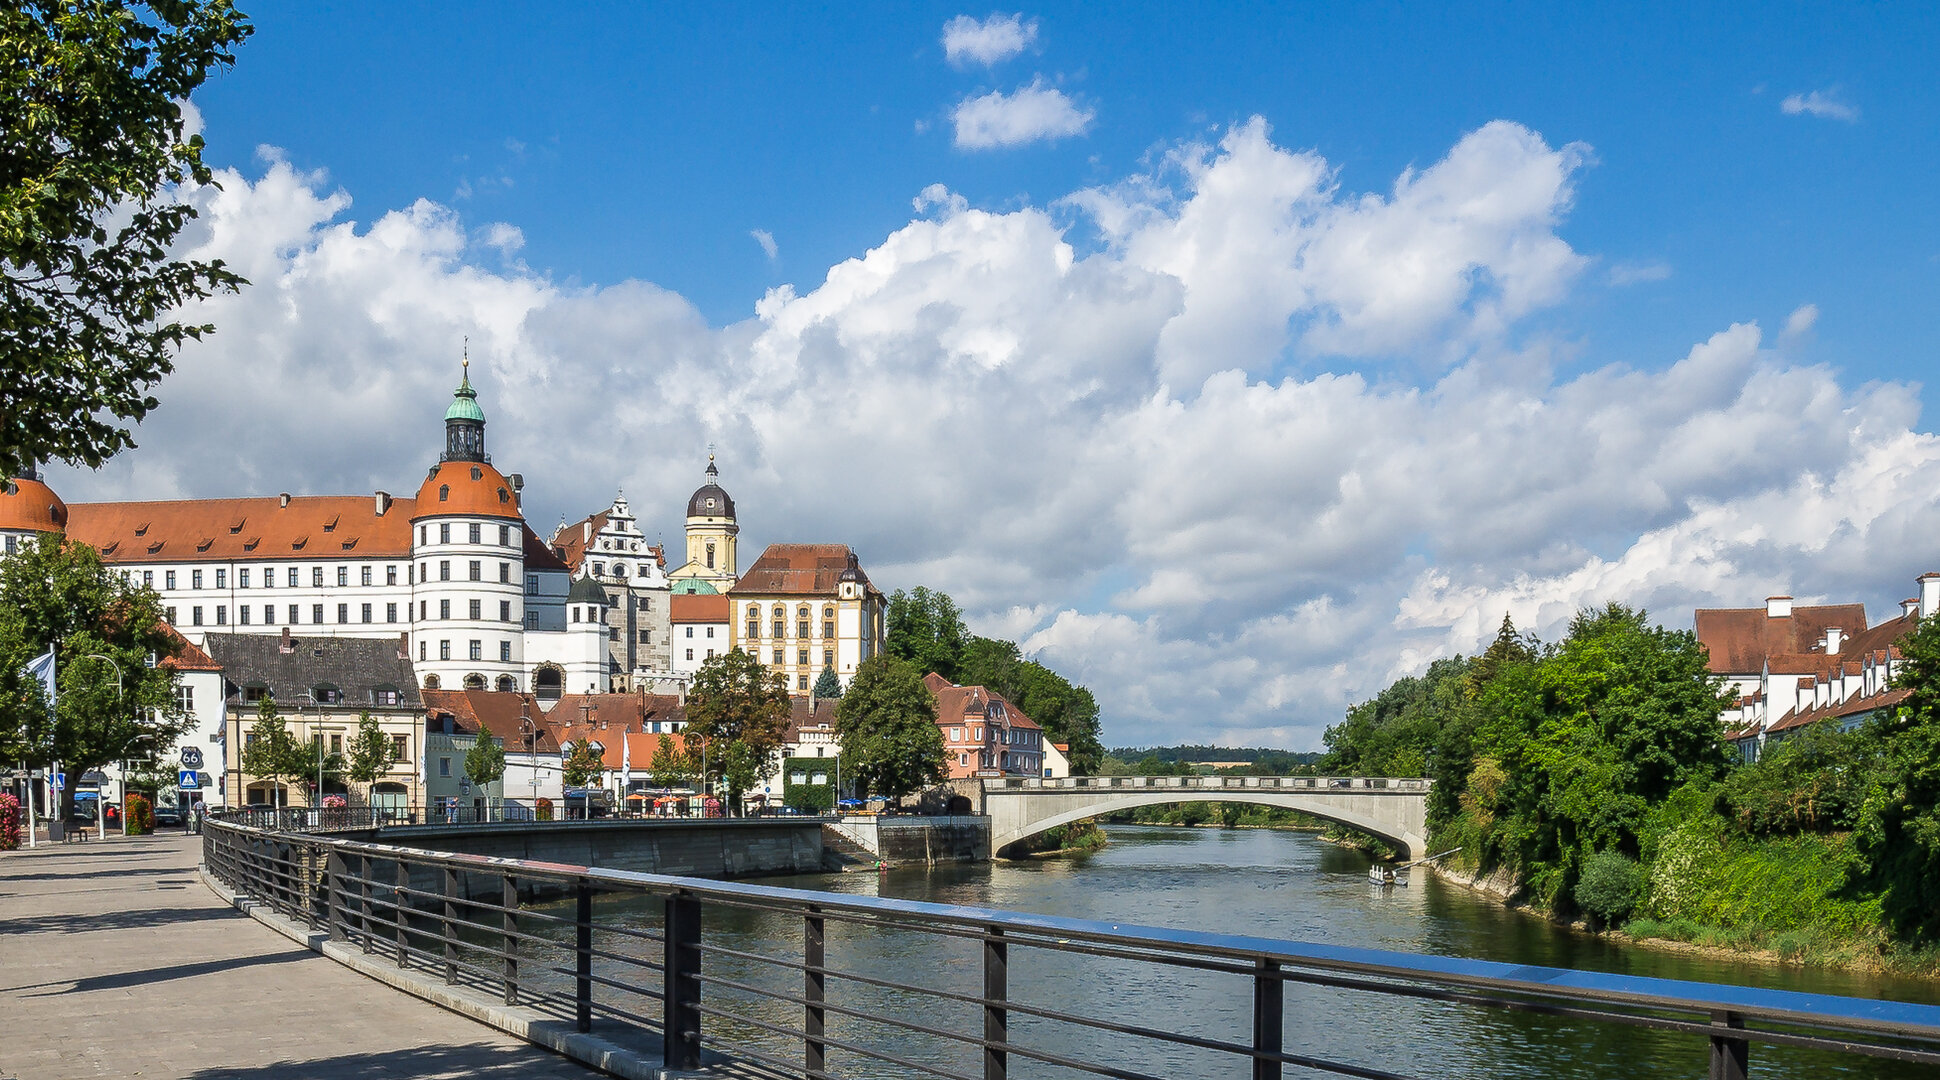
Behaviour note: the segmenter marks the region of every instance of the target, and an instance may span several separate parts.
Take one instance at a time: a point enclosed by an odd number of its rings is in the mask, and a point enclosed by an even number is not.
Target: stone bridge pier
[[[1295,810],[1376,835],[1396,846],[1405,859],[1426,856],[1426,797],[1432,781],[1418,778],[1175,776],[1149,777],[990,778],[957,785],[965,789],[974,784],[973,805],[990,818],[992,853],[1046,830],[1070,822],[1147,805],[1194,802],[1236,802]]]

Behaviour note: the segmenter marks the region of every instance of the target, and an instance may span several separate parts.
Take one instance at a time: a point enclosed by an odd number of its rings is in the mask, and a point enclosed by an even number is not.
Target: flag
[[[47,653],[30,661],[25,670],[26,676],[41,682],[45,689],[50,711],[54,710],[56,699],[56,666],[54,649],[51,645]]]

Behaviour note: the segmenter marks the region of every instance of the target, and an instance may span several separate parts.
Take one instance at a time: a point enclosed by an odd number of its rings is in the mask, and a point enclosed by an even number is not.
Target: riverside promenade
[[[54,845],[0,854],[0,1080],[75,1080],[86,1076],[242,1080],[294,1077],[317,1078],[465,1077],[486,1080],[579,1080],[600,1075],[569,1060],[382,985],[302,947],[221,902],[195,875],[201,839],[178,834]]]

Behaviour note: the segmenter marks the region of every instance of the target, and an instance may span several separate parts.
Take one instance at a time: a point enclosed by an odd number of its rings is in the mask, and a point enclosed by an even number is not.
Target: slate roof
[[[284,651],[284,638],[271,634],[209,634],[204,637],[204,650],[224,670],[226,681],[236,687],[267,687],[274,698],[285,703],[308,703],[313,688],[328,686],[341,691],[344,707],[372,707],[378,689],[398,691],[400,705],[382,707],[420,709],[422,702],[410,658],[400,650],[398,639],[291,636],[289,652]]]

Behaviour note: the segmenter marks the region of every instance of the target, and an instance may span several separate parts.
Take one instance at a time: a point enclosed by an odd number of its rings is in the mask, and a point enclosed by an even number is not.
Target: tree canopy
[[[168,251],[197,210],[170,190],[171,185],[213,183],[201,136],[189,131],[181,105],[253,30],[229,0],[173,0],[139,4],[110,0],[26,0],[0,8],[0,145],[0,370],[0,477],[20,475],[29,465],[56,458],[93,468],[133,442],[129,428],[159,404],[147,391],[172,369],[172,351],[214,328],[174,318],[187,304],[246,283],[221,262],[171,258]]]
[[[813,693],[816,698],[826,700],[832,700],[839,699],[844,692],[839,678],[831,667],[825,666],[813,686]]]
[[[687,725],[683,732],[688,740],[701,740],[707,778],[719,777],[726,784],[731,802],[738,807],[741,794],[769,770],[791,717],[792,708],[784,678],[762,665],[756,657],[740,649],[731,649],[705,661],[690,680],[686,709]]]
[[[888,654],[912,663],[923,672],[935,672],[958,683],[958,662],[969,635],[962,621],[959,609],[948,594],[919,585],[908,592],[898,590],[890,596],[886,612],[885,633]]]
[[[269,781],[273,786],[273,805],[284,805],[283,784],[303,774],[309,765],[309,754],[294,737],[270,696],[266,695],[258,702],[258,715],[246,735],[239,759],[242,772],[255,779]]]
[[[1893,685],[1908,692],[1898,711],[1879,726],[1880,758],[1857,816],[1859,848],[1871,863],[1871,884],[1880,890],[1885,915],[1900,935],[1922,943],[1940,942],[1940,617],[1928,616],[1900,644],[1903,660]]]
[[[835,713],[844,771],[863,791],[895,800],[947,777],[945,748],[937,718],[937,702],[917,666],[886,654],[862,662]]]
[[[567,746],[562,758],[562,776],[566,787],[585,787],[599,779],[605,771],[603,753],[590,738],[583,738]]]
[[[506,770],[506,760],[501,741],[481,732],[468,751],[464,761],[465,774],[480,793],[488,786],[501,781]]]
[[[346,775],[352,781],[366,786],[366,802],[371,787],[385,775],[398,760],[396,744],[382,729],[380,723],[370,710],[364,710],[360,715],[356,732],[351,737],[347,751]]]

